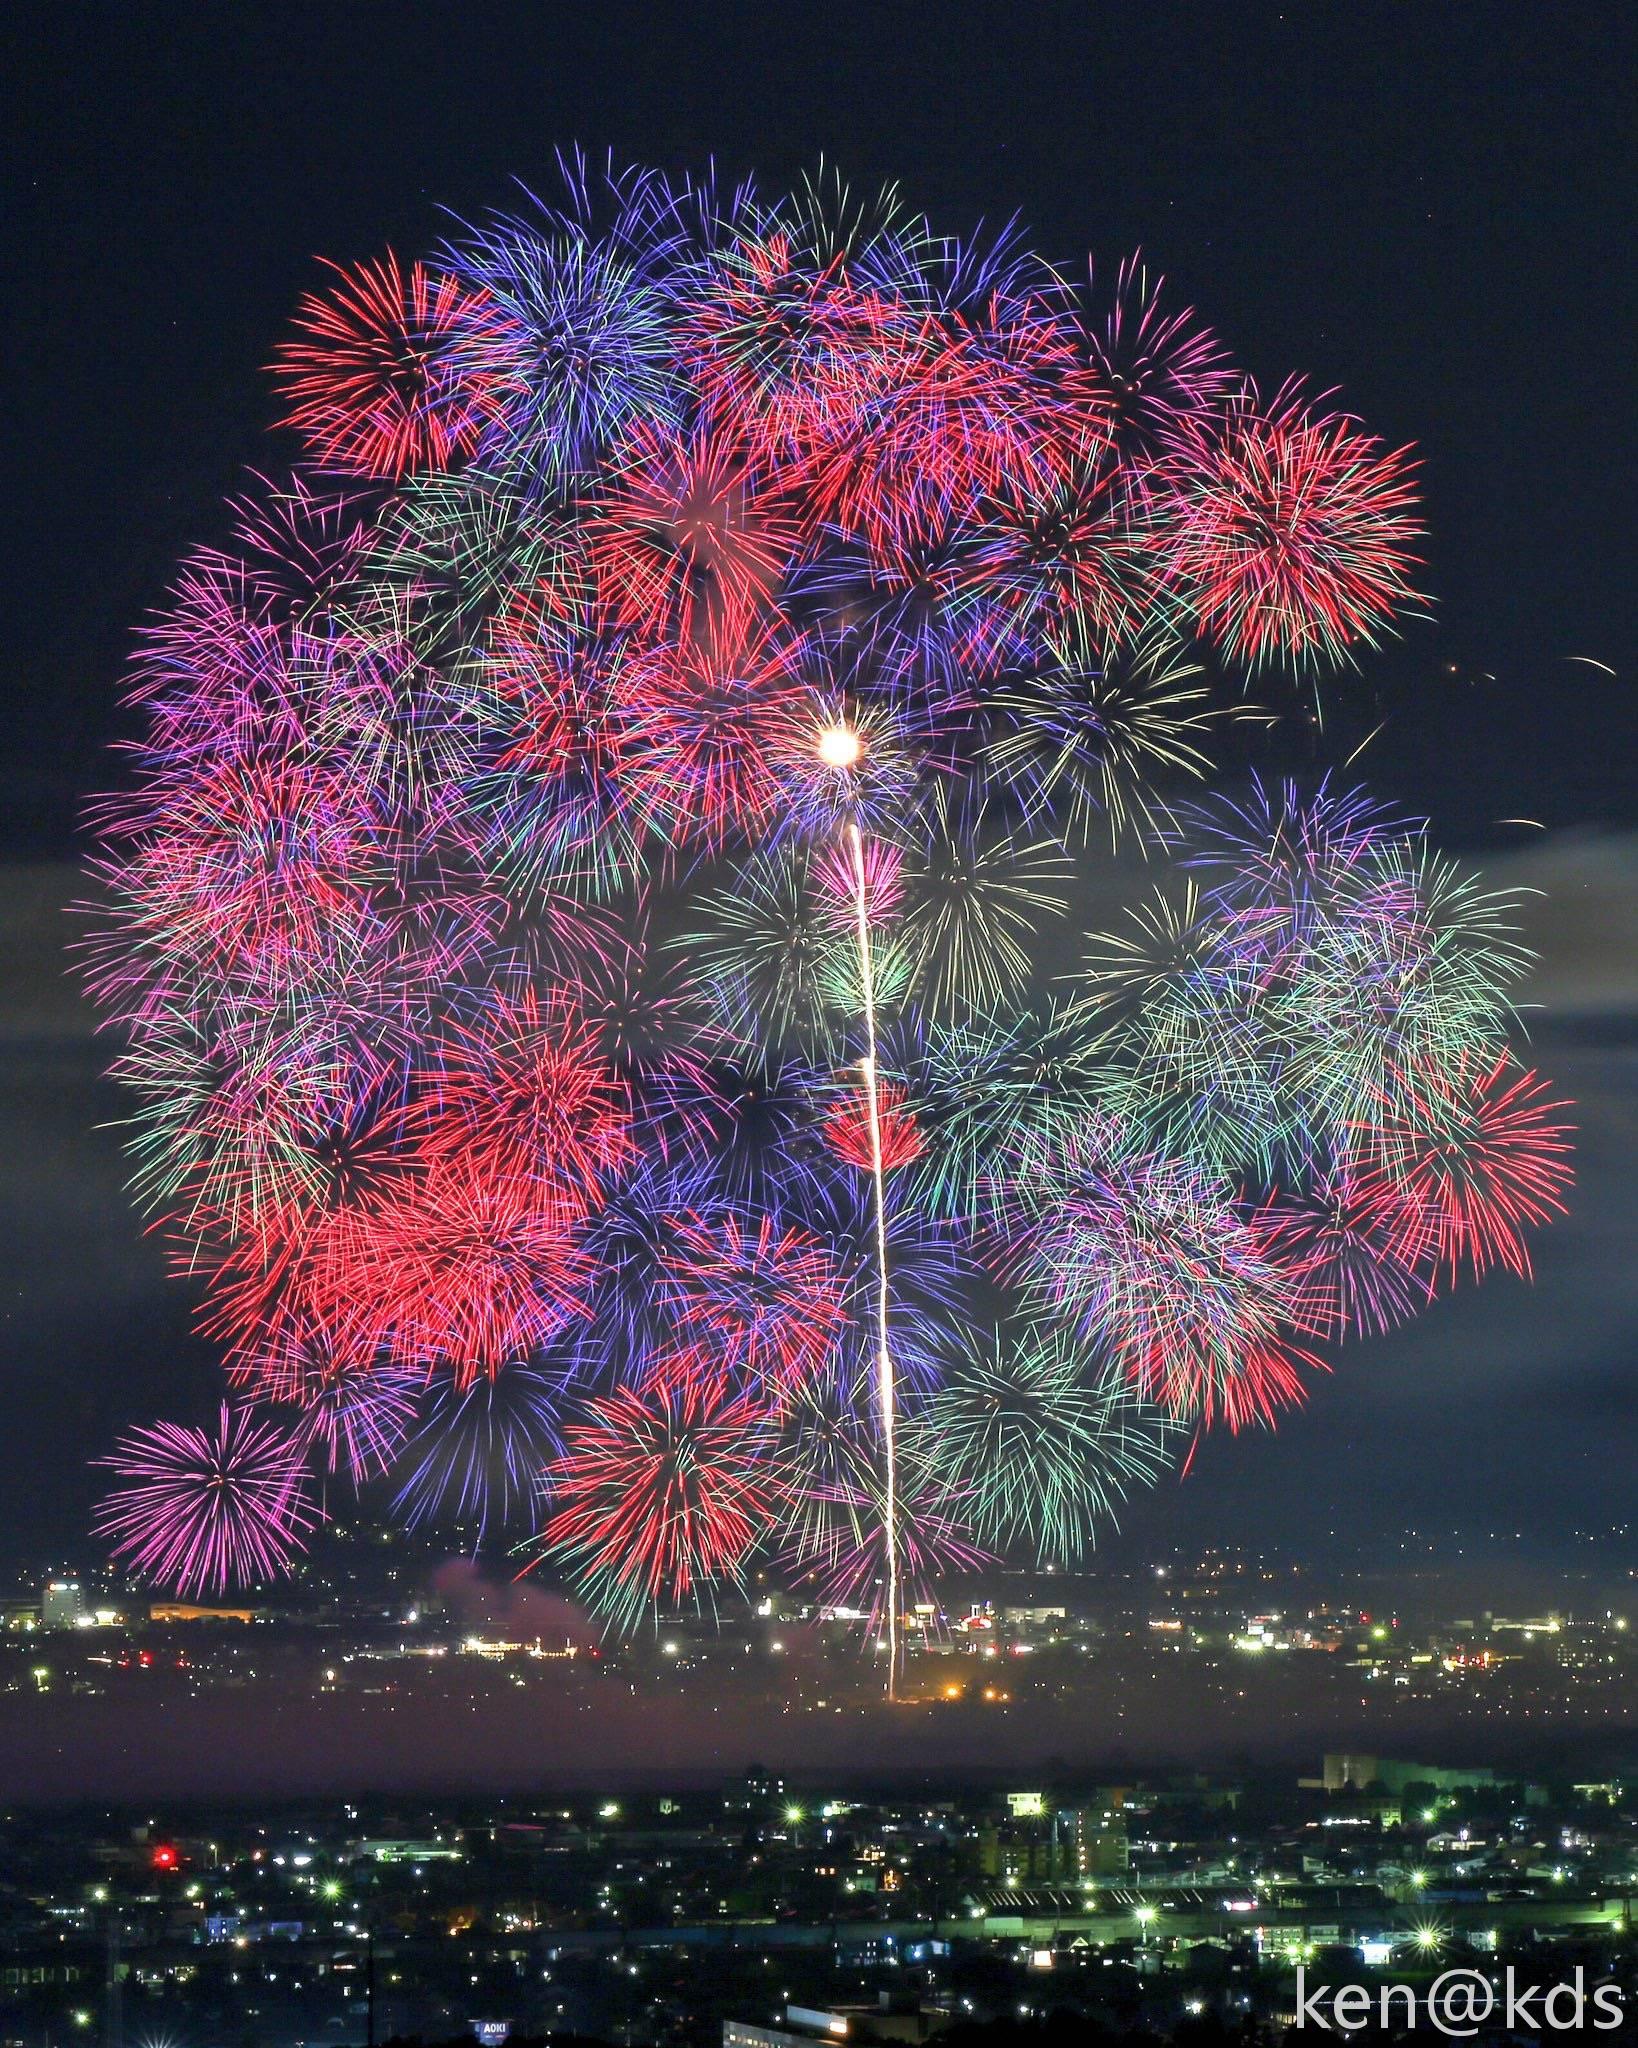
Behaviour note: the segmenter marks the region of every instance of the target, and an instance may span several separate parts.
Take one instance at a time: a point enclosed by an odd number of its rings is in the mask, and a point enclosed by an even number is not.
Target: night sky
[[[1051,258],[1146,256],[1268,383],[1297,367],[1424,457],[1433,616],[1351,681],[1316,764],[1387,719],[1359,771],[1505,880],[1539,885],[1536,1056],[1579,1102],[1581,1184],[1572,1221],[1541,1238],[1535,1291],[1505,1278],[1455,1295],[1394,1340],[1349,1348],[1278,1437],[1210,1442],[1186,1485],[1166,1484],[1128,1516],[1122,1549],[1225,1536],[1253,1545],[1385,1547],[1413,1528],[1526,1531],[1543,1549],[1625,1516],[1638,1443],[1635,1159],[1638,861],[1633,627],[1635,36],[1630,8],[1093,5],[556,5],[354,4],[7,8],[6,454],[0,848],[0,1558],[23,1560],[82,1545],[93,1457],[127,1421],[205,1412],[220,1381],[130,1204],[90,1017],[65,973],[81,800],[118,776],[104,749],[125,729],[115,700],[131,636],[188,545],[226,536],[220,501],[250,467],[284,461],[261,368],[321,253],[342,260],[433,243],[444,217],[508,202],[510,179],[546,186],[559,146],[783,185],[826,157],[860,187],[895,179],[941,230],[1019,214]]]

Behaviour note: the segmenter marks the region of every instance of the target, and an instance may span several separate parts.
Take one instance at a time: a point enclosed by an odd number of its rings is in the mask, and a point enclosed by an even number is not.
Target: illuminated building
[[[45,1586],[41,1602],[41,1626],[47,1630],[64,1630],[79,1627],[88,1612],[81,1583],[75,1579],[50,1580]]]
[[[1011,1818],[979,1829],[979,1870],[986,1877],[1009,1886],[1045,1885],[1125,1878],[1131,1860],[1125,1818],[1109,1808],[1064,1808],[1049,1812],[1043,1794],[1008,1795]],[[1019,1800],[1039,1802],[1020,1806]]]

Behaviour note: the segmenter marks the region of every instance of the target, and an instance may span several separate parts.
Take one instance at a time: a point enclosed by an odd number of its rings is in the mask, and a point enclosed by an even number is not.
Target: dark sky
[[[62,975],[79,799],[104,782],[129,637],[187,545],[223,534],[220,500],[250,464],[278,462],[262,366],[319,253],[342,259],[433,242],[442,216],[507,201],[509,179],[549,183],[554,149],[572,143],[681,171],[707,159],[776,187],[826,156],[860,186],[895,178],[941,229],[1021,213],[1048,256],[1111,262],[1138,245],[1266,381],[1300,368],[1424,456],[1434,617],[1365,671],[1353,730],[1389,718],[1366,760],[1376,788],[1431,816],[1444,842],[1488,852],[1501,876],[1547,884],[1539,1055],[1583,1104],[1582,1188],[1573,1221],[1543,1241],[1536,1292],[1505,1282],[1451,1301],[1392,1344],[1359,1347],[1277,1440],[1211,1445],[1185,1488],[1167,1488],[1132,1517],[1132,1542],[1225,1531],[1252,1542],[1301,1543],[1334,1526],[1362,1544],[1390,1540],[1406,1525],[1565,1529],[1623,1514],[1637,1441],[1633,1153],[1638,864],[1633,648],[1635,33],[1627,6],[981,5],[466,4],[26,6],[6,9],[6,406],[0,926],[8,962],[0,1034],[0,1554],[39,1554],[84,1526],[88,1457],[125,1421],[202,1406],[215,1382],[187,1311],[128,1207],[88,1020]]]

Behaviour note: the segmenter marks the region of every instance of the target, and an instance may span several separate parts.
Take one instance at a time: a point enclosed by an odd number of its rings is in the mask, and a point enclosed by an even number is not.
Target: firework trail
[[[854,865],[860,969],[866,1049],[860,1065],[864,1089],[869,1169],[872,1184],[877,1258],[876,1385],[883,1457],[882,1520],[886,1578],[887,1687],[889,1699],[895,1696],[899,1661],[899,1558],[895,1375],[890,1332],[891,1299],[886,1220],[886,1188],[880,1099],[868,879],[862,836],[856,822],[849,826],[849,845]]]
[[[161,1232],[241,1403],[214,1431],[164,1423],[121,1444],[141,1489],[111,1497],[97,1526],[133,1571],[190,1587],[285,1570],[311,1523],[300,1470],[386,1490],[401,1520],[496,1533],[538,1516],[534,1570],[557,1572],[621,1631],[664,1602],[711,1604],[757,1563],[871,1620],[894,1692],[906,1681],[906,1600],[991,1555],[1070,1561],[1193,1432],[1271,1423],[1312,1385],[1321,1350],[1399,1324],[1460,1275],[1528,1272],[1530,1234],[1561,1209],[1569,1179],[1565,1112],[1512,1053],[1524,954],[1512,906],[1362,791],[1271,783],[1200,798],[1227,727],[1249,746],[1419,608],[1414,460],[1291,381],[1267,396],[1140,262],[1073,273],[1038,260],[1019,235],[945,239],[891,193],[862,201],[828,172],[781,196],[569,157],[557,192],[453,229],[444,249],[335,269],[301,301],[271,374],[295,473],[253,481],[138,643],[125,786],[99,804],[82,964],[115,1035],[135,1198]],[[1144,856],[1152,887],[1118,914],[1110,854]]]

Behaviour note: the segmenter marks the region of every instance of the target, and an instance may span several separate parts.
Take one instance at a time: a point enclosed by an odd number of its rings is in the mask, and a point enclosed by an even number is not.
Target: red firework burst
[[[715,848],[735,834],[755,834],[777,814],[781,800],[783,768],[809,704],[791,646],[770,628],[704,645],[658,647],[628,660],[620,679],[621,704],[636,755],[631,784],[636,810],[644,822],[685,846]]]
[[[371,886],[386,872],[390,834],[372,791],[334,765],[296,761],[259,747],[198,768],[194,777],[165,792],[143,818],[119,877],[120,891],[136,919],[166,929],[171,954],[196,972],[230,975],[266,989],[279,988],[327,960],[368,921]]]
[[[1020,477],[1046,478],[1060,445],[1061,380],[1071,362],[1055,324],[1035,311],[1002,317],[982,335],[962,319],[924,323],[912,342],[895,352],[892,382],[860,407],[852,431],[820,450],[805,471],[812,515],[847,533],[869,536],[890,533],[917,492],[935,492],[962,518],[975,515],[984,499]]]
[[[271,373],[288,406],[283,423],[298,430],[325,466],[371,477],[397,480],[414,471],[439,468],[471,452],[491,409],[486,378],[473,373],[470,353],[457,363],[451,348],[458,333],[484,326],[486,299],[416,261],[405,272],[390,250],[384,257],[334,269],[340,281],[327,292],[305,295],[295,314],[296,337],[280,345]]]
[[[852,280],[841,257],[819,270],[798,258],[788,233],[744,238],[724,258],[709,287],[687,313],[687,345],[707,412],[732,424],[766,463],[806,453],[846,436],[866,404],[890,385],[910,327],[902,307]]]
[[[885,1079],[877,1086],[877,1123],[883,1171],[891,1172],[915,1160],[924,1150],[925,1140],[901,1085]],[[842,1161],[864,1173],[874,1170],[869,1097],[863,1088],[850,1091],[833,1107],[822,1126],[825,1140]]]
[[[673,637],[684,646],[739,641],[751,616],[769,603],[797,546],[798,530],[790,510],[757,476],[743,443],[708,422],[686,437],[647,422],[636,428],[620,456],[599,507],[586,520],[588,556],[601,607],[614,625],[638,630],[646,638]]]
[[[576,1209],[594,1204],[605,1185],[635,1154],[625,1091],[599,1054],[595,1031],[567,990],[526,987],[516,993],[494,990],[474,1023],[451,1025],[441,1049],[438,1081],[421,1129],[420,1148],[430,1162],[459,1158],[478,1171],[504,1181],[514,1177],[553,1189],[557,1207]]]
[[[1418,601],[1412,580],[1421,525],[1414,512],[1414,463],[1405,449],[1392,451],[1344,417],[1317,417],[1288,386],[1266,407],[1250,385],[1220,419],[1190,422],[1171,470],[1174,488],[1165,516],[1169,572],[1188,593],[1203,630],[1235,658],[1254,666],[1279,658],[1300,664],[1318,655],[1337,662],[1390,627],[1395,614]]]
[[[229,1379],[256,1398],[278,1401],[295,1400],[315,1358],[331,1373],[362,1374],[373,1368],[378,1350],[373,1337],[356,1317],[344,1330],[332,1306],[346,1294],[356,1250],[359,1210],[342,1206],[327,1210],[292,1202],[264,1211],[253,1230],[243,1231],[212,1271],[199,1325],[203,1335],[225,1344]],[[194,1252],[179,1250],[173,1260],[180,1270],[191,1273],[197,1262]]]
[[[773,1526],[775,1488],[770,1483],[771,1428],[765,1409],[721,1379],[655,1369],[640,1390],[626,1388],[588,1403],[584,1417],[564,1428],[564,1454],[547,1469],[547,1482],[555,1507],[542,1532],[543,1552],[561,1563],[585,1598],[615,1624],[629,1625],[656,1600],[691,1601],[714,1582],[735,1580],[750,1550]]]
[[[1527,1278],[1531,1265],[1524,1231],[1565,1212],[1564,1196],[1572,1182],[1570,1126],[1562,1119],[1568,1104],[1550,1097],[1548,1085],[1502,1050],[1490,1062],[1464,1060],[1451,1072],[1429,1068],[1417,1073],[1383,1102],[1381,1120],[1359,1136],[1365,1167],[1361,1189],[1366,1198],[1398,1203],[1432,1263],[1454,1276],[1464,1260],[1476,1278],[1496,1264]]]
[[[528,1357],[570,1323],[589,1314],[590,1264],[575,1238],[584,1198],[495,1159],[454,1153],[436,1163],[422,1179],[370,1212],[346,1220],[328,1278],[336,1291],[325,1307],[345,1347],[367,1354],[384,1351],[399,1363],[423,1366],[446,1365],[459,1387]]]

